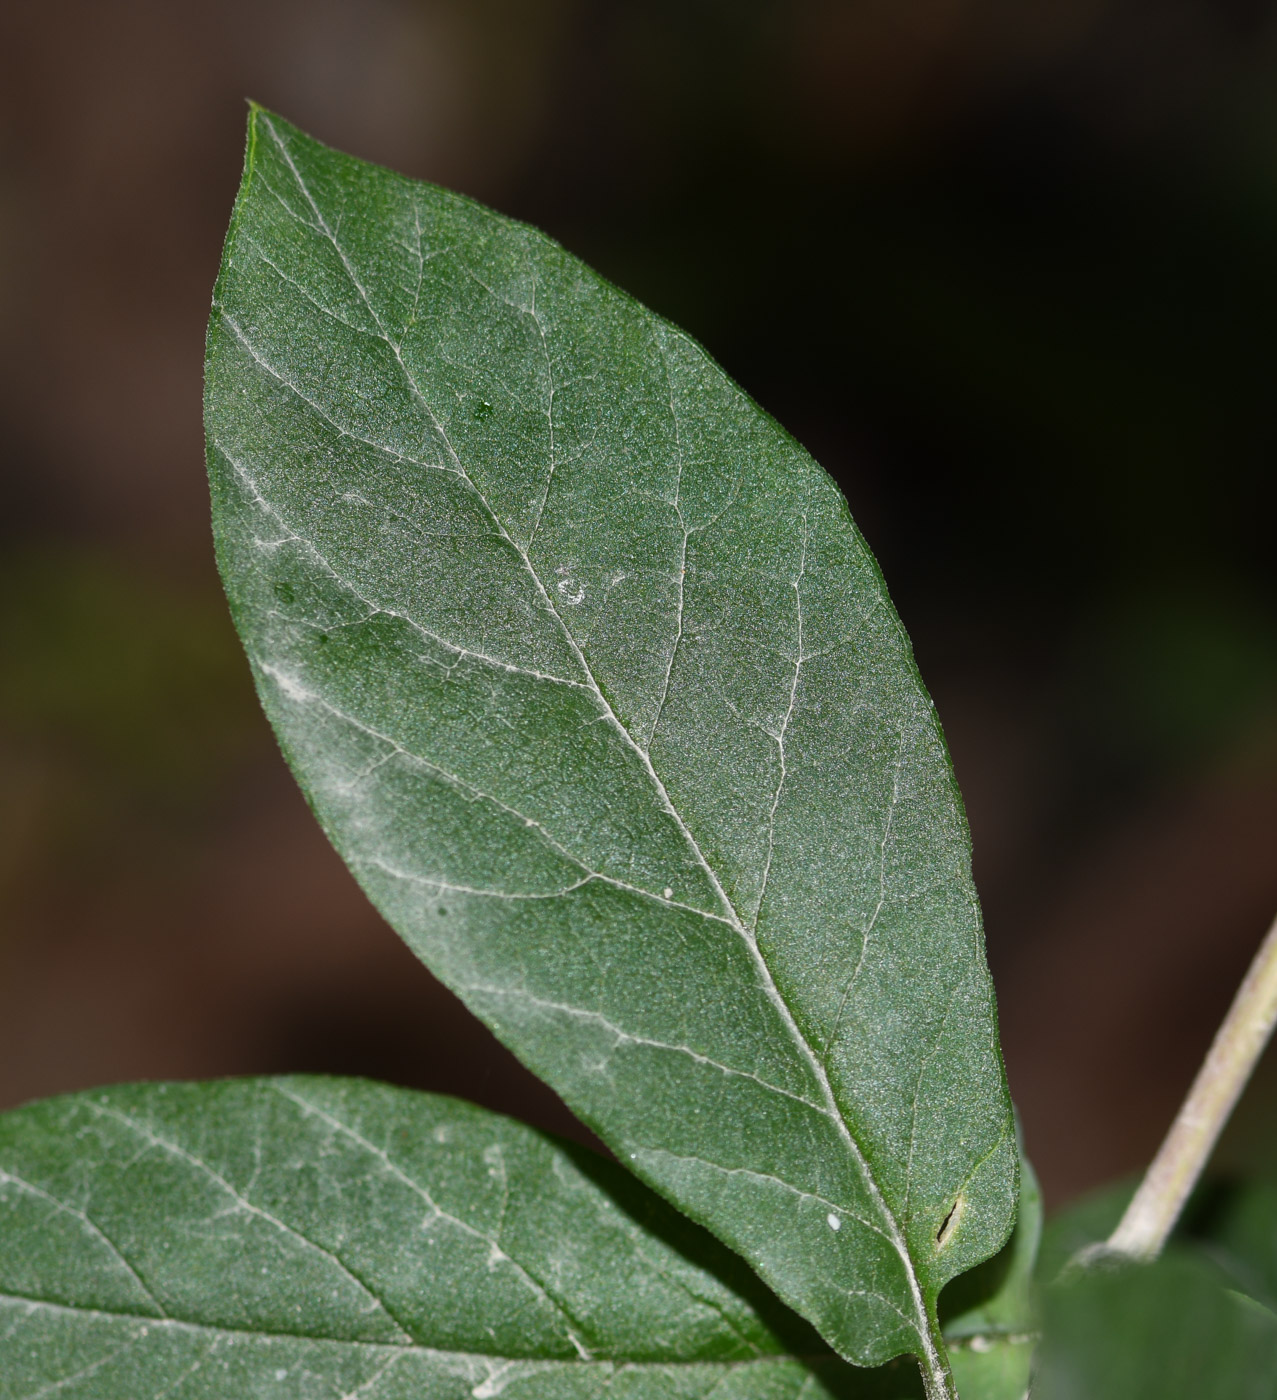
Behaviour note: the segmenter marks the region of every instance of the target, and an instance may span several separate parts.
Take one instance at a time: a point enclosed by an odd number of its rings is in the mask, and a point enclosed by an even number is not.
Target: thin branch
[[[1277,1017],[1277,919],[1273,922],[1244,979],[1180,1111],[1139,1188],[1103,1251],[1145,1261],[1158,1256],[1272,1033]]]

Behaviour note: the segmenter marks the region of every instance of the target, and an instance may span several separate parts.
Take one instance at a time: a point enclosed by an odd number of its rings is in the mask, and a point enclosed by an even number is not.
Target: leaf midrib
[[[332,244],[348,277],[396,361],[412,396],[421,404],[453,462],[455,474],[467,484],[500,536],[515,552],[587,679],[590,688],[606,719],[639,760],[652,783],[658,799],[679,830],[727,914],[727,922],[744,941],[764,991],[806,1061],[827,1105],[824,1109],[860,1171],[870,1197],[881,1214],[906,1275],[916,1315],[915,1330],[925,1352],[923,1361],[936,1377],[945,1374],[914,1263],[898,1221],[884,1199],[866,1152],[853,1136],[839,1106],[826,1071],[781,994],[752,931],[746,925],[668,793],[648,754],[623,725],[595,678],[593,671],[525,552],[514,539],[466,470],[442,425],[403,358],[400,345],[390,337],[369,296],[270,118],[259,109],[254,112],[254,120],[263,122],[318,221],[318,231]],[[546,490],[555,470],[552,459]],[[256,171],[250,167],[248,183]]]

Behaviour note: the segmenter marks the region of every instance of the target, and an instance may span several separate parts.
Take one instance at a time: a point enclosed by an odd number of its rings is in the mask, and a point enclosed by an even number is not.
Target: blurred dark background
[[[571,1133],[572,1119],[411,957],[368,906],[308,815],[258,711],[212,568],[200,425],[202,336],[239,168],[247,95],[335,145],[456,188],[536,224],[693,334],[837,476],[884,570],[947,728],[969,810],[1012,1087],[1052,1203],[1142,1163],[1153,1151],[1277,902],[1277,393],[1277,5],[1260,0],[681,0],[265,0],[186,4],[164,0],[9,0],[0,24],[0,1105],[104,1081],[291,1070],[353,1072],[448,1091]],[[1277,1164],[1277,1057],[1269,1057],[1221,1151],[1224,1165]]]

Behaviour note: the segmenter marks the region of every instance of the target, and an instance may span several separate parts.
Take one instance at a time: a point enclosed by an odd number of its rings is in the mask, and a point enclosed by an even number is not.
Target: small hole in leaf
[[[961,1208],[964,1203],[964,1198],[959,1196],[945,1217],[938,1230],[936,1236],[937,1244],[943,1247],[952,1236],[961,1216]]]

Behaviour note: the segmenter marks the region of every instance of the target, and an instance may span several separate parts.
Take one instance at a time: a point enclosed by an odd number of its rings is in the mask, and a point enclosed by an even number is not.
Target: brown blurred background
[[[165,0],[9,0],[0,24],[0,1105],[106,1081],[288,1070],[352,1072],[453,1092],[570,1133],[573,1120],[413,959],[372,912],[312,822],[258,713],[213,572],[202,461],[200,391],[203,326],[240,161],[247,95],[337,146],[459,189],[543,227],[629,290],[688,328],[837,475],[884,569],[947,728],[969,808],[1013,1090],[1052,1202],[1141,1164],[1153,1150],[1277,901],[1277,590],[1273,474],[1277,442],[1277,5],[1263,0],[615,0],[267,0],[188,4]],[[1224,1164],[1277,1163],[1277,1057],[1269,1057],[1222,1151]]]

